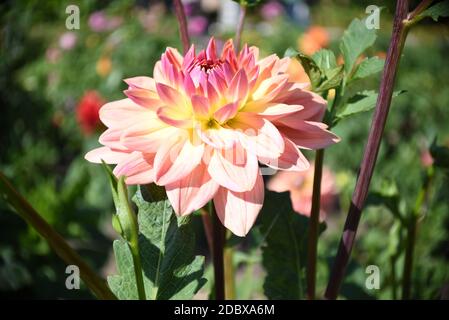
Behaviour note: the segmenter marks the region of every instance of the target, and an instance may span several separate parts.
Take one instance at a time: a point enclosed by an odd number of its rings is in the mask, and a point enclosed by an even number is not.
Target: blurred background
[[[98,117],[98,109],[106,102],[122,98],[126,86],[122,79],[139,75],[152,76],[153,66],[167,46],[181,48],[171,1],[142,0],[64,1],[11,0],[0,3],[0,169],[48,222],[56,229],[104,276],[114,273],[112,242],[115,236],[111,226],[112,201],[106,177],[101,168],[84,160],[83,155],[98,144],[97,139],[103,129]],[[436,135],[440,144],[449,145],[449,30],[447,21],[437,24],[428,19],[410,33],[403,56],[396,88],[408,91],[393,102],[371,189],[375,192],[394,196],[404,213],[412,209],[422,183],[423,173],[432,160],[427,150]],[[268,0],[248,12],[243,40],[260,47],[263,56],[275,52],[281,57],[289,46],[310,55],[322,48],[330,48],[338,55],[339,38],[354,17],[365,18],[365,8],[372,3],[382,8],[378,39],[367,55],[384,57],[389,43],[394,1],[374,1],[324,0],[318,1]],[[65,266],[36,232],[25,224],[4,202],[0,200],[0,298],[93,298],[85,287],[71,292],[65,288]],[[371,201],[363,216],[359,236],[341,295],[349,299],[389,299],[397,297],[398,280],[393,275],[401,270],[403,255],[398,253],[403,233],[387,207]],[[367,136],[371,113],[357,115],[334,129],[343,141],[326,152],[325,163],[334,180],[335,200],[326,217],[327,227],[319,245],[318,292],[324,291],[332,258],[335,254]],[[443,173],[435,176],[427,204],[426,213],[419,226],[413,275],[413,297],[420,299],[449,298],[449,177]],[[192,42],[202,48],[212,34],[221,42],[234,35],[240,8],[235,2],[214,0],[184,0]],[[237,273],[236,297],[241,299],[264,298],[263,284],[265,272],[262,266],[257,224],[248,239],[231,242],[239,248],[233,258]],[[381,273],[381,288],[373,291],[365,288],[365,267],[371,264],[379,266]],[[80,12],[80,30],[66,29],[67,5],[76,4]],[[209,257],[200,217],[195,216],[192,222],[196,225],[198,251]],[[378,90],[380,75],[359,82],[359,88]],[[207,287],[198,294],[198,298],[207,298]],[[291,71],[300,70],[300,66],[292,64]]]

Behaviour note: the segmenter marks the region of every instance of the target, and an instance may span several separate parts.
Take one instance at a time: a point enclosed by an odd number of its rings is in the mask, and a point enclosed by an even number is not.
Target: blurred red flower
[[[99,116],[99,111],[101,107],[105,102],[97,91],[92,90],[85,93],[78,104],[76,111],[77,119],[82,131],[85,135],[89,135],[93,133],[95,129],[99,127],[100,123]]]

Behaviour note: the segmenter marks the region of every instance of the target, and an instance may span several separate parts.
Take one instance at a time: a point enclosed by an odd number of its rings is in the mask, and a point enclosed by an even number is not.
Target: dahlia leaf
[[[150,297],[157,299],[189,299],[206,283],[203,278],[204,264],[204,257],[194,255],[195,243],[195,237],[192,225],[188,223],[190,218],[186,217],[179,218],[175,215],[171,206],[167,199],[150,200],[149,191],[144,187],[140,187],[133,199],[138,208],[139,225],[141,234],[140,243],[144,273],[150,284]]]
[[[354,19],[351,23],[347,30],[345,31],[340,44],[340,50],[343,55],[345,68],[345,71],[347,75],[351,74],[358,57],[369,47],[373,45],[377,37],[375,29],[368,29],[366,26],[364,21],[358,19]]]
[[[325,70],[333,69],[337,67],[337,64],[336,59],[334,53],[330,50],[326,49],[322,49],[312,55],[312,58],[315,62],[321,69],[327,71]]]
[[[351,78],[352,80],[361,79],[382,71],[382,70],[384,66],[385,60],[377,57],[373,57],[365,59],[357,66],[355,71]]]
[[[324,92],[337,87],[340,85],[343,79],[344,75],[344,71],[343,66],[340,66],[329,70],[325,72],[326,77],[325,81],[321,83],[319,87],[315,89],[315,92]]]
[[[358,93],[352,97],[348,99],[347,105],[342,111],[337,114],[337,118],[340,119],[357,114],[362,112],[366,112],[371,110],[375,107],[378,95],[375,91],[371,90],[369,91],[363,91]],[[402,91],[395,91],[392,96],[393,99],[406,91],[400,90]]]
[[[122,239],[118,240],[115,240],[113,244],[113,248],[116,261],[117,272],[120,274],[116,275],[108,276],[107,281],[109,286],[118,299],[123,300],[138,300],[138,293],[135,274],[133,264],[133,259],[130,247],[126,241]]]
[[[438,3],[422,12],[418,17],[418,19],[422,19],[426,17],[430,17],[435,21],[439,21],[437,20],[441,17],[448,17],[449,15],[449,1],[446,0]]]
[[[262,260],[266,273],[264,288],[265,295],[270,299],[299,299],[304,298],[305,286],[305,272],[307,252],[307,232],[308,218],[298,214],[292,210],[291,203],[288,193],[267,192],[264,206],[260,214],[261,230],[265,237],[265,242],[262,248]]]

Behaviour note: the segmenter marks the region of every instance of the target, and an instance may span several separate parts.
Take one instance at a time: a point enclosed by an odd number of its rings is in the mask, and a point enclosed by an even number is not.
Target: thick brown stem
[[[398,0],[395,15],[392,36],[388,51],[378,97],[366,147],[361,165],[360,172],[355,188],[337,254],[331,273],[330,279],[325,294],[326,299],[336,299],[341,285],[353,246],[363,206],[367,196],[370,182],[374,169],[382,137],[391,102],[394,85],[401,53],[403,48],[408,30],[404,23],[408,12],[408,0]]]
[[[185,13],[183,5],[181,1],[182,0],[174,0],[175,13],[177,17],[181,39],[183,46],[184,55],[189,49],[190,45],[190,41],[187,26],[187,22]]]
[[[319,230],[320,203],[321,193],[321,186],[324,150],[322,149],[316,151],[316,154],[314,168],[314,175],[312,199],[312,204],[308,230],[307,273],[307,297],[310,301],[315,299],[316,283],[316,272],[317,250]]]

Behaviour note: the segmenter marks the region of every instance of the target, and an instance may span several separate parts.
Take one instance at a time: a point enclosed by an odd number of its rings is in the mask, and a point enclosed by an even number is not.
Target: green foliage
[[[265,198],[265,203],[260,214],[261,226],[261,231],[265,236],[265,244],[262,248],[263,256],[263,265],[267,273],[264,285],[265,295],[270,299],[303,299],[305,290],[305,272],[307,228],[307,219],[292,210],[288,193],[281,193],[267,192]]]
[[[374,29],[367,29],[365,23],[358,19],[354,19],[348,28],[345,32],[341,40],[340,45],[340,50],[343,55],[345,68],[345,71],[347,75],[351,74],[356,62],[358,57],[368,48],[373,45],[377,37]]]
[[[418,15],[418,19],[422,19],[426,17],[431,17],[434,21],[438,21],[440,17],[448,17],[449,15],[449,1],[445,0],[441,1],[427,9],[420,14]]]
[[[264,2],[266,0],[233,0],[233,1],[238,3],[242,6],[249,7],[254,7]]]
[[[384,60],[377,57],[373,57],[365,59],[357,66],[355,71],[351,78],[353,80],[365,78],[371,75],[375,74],[379,72],[383,69],[385,61]]]
[[[337,114],[337,118],[341,119],[350,116],[363,112],[366,112],[371,110],[375,107],[378,95],[378,93],[371,91],[363,91],[359,93],[348,99],[346,106]],[[393,99],[406,91],[397,91],[393,93]]]
[[[145,290],[147,299],[161,300],[168,299],[191,299],[196,292],[204,285],[203,273],[204,265],[204,257],[194,255],[195,237],[188,217],[177,218],[167,199],[153,200],[146,187],[140,187],[133,199],[138,209],[139,245],[144,277]],[[137,299],[137,289],[132,262],[132,256],[131,251],[121,239],[114,242],[114,248],[119,274],[108,278],[108,282],[115,294],[121,299]]]
[[[430,150],[432,157],[434,161],[434,166],[445,169],[449,169],[449,148],[441,145],[437,145],[437,143],[436,138],[435,138],[430,148]]]

